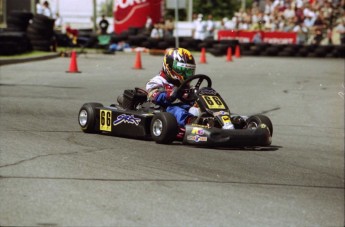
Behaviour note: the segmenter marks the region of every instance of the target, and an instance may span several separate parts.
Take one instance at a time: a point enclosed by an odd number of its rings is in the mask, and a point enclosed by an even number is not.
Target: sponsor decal
[[[228,123],[228,124],[231,123],[230,118],[229,116],[225,115],[226,116],[221,116],[222,120],[225,124]]]
[[[200,94],[205,95],[216,95],[217,93],[215,90],[206,88],[204,90],[203,88],[200,92]]]
[[[164,0],[114,0],[114,11],[113,9],[114,17],[114,31],[118,34],[122,33],[122,32],[127,30],[131,27],[144,27],[148,16],[151,18],[153,23],[159,22],[162,18],[163,6]]]
[[[266,124],[260,124],[260,128],[267,128]]]
[[[205,142],[207,141],[207,137],[206,136],[202,136],[197,135],[193,136],[187,136],[187,140],[188,140],[196,142]]]
[[[200,135],[204,135],[204,133],[205,133],[203,129],[199,128],[193,128],[191,132],[191,134]]]
[[[214,116],[229,115],[231,114],[228,112],[222,111],[218,111],[220,112],[214,112],[213,115]]]
[[[192,125],[191,123],[191,126],[205,128],[211,128],[207,125],[201,125],[193,123]]]
[[[114,126],[116,126],[122,123],[135,124],[137,126],[138,126],[141,120],[140,118],[136,118],[132,115],[120,114],[122,115],[117,116],[117,118],[113,123]]]
[[[131,7],[135,5],[139,5],[146,2],[146,0],[115,0],[115,12],[118,11],[118,8],[127,9],[125,8]]]

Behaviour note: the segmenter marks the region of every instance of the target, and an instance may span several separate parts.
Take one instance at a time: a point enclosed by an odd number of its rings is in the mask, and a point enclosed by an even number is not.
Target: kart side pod
[[[267,146],[271,144],[271,136],[270,132],[268,128],[265,124],[261,124],[255,129],[243,129],[227,130],[216,128],[210,128],[200,125],[186,125],[186,132],[183,141],[184,144],[189,144],[201,146],[221,147],[240,146]]]

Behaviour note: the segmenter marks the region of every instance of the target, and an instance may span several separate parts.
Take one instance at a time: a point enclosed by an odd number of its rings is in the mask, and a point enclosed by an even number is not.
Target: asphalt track
[[[160,145],[153,142],[82,133],[77,122],[77,115],[82,103],[94,101],[108,105],[115,102],[116,98],[123,90],[137,86],[141,87],[160,69],[162,57],[141,54],[143,70],[133,70],[135,54],[99,55],[87,54],[78,57],[79,74],[64,73],[69,67],[70,59],[64,58],[2,66],[0,70],[1,75],[0,146],[0,226],[7,226],[326,226],[344,226],[344,59],[268,58],[243,57],[227,63],[224,57],[207,56],[207,64],[198,64],[197,72],[212,76],[215,89],[219,91],[233,112],[246,115],[263,113],[270,117],[274,126],[273,145],[268,149],[210,149],[185,146],[177,143],[172,145]],[[201,56],[195,53],[196,60]]]

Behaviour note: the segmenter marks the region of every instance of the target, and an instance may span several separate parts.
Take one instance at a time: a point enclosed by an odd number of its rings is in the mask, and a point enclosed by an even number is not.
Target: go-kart
[[[85,103],[80,109],[78,117],[79,124],[82,130],[87,133],[99,133],[132,138],[145,139],[153,140],[162,144],[169,144],[175,141],[182,141],[183,144],[217,147],[224,147],[239,146],[243,147],[258,146],[270,146],[273,133],[273,126],[271,121],[267,116],[258,114],[250,116],[242,116],[232,113],[218,92],[212,88],[212,82],[209,76],[201,74],[190,77],[182,83],[176,92],[178,99],[183,102],[188,103],[199,108],[199,114],[192,123],[186,124],[183,131],[184,135],[181,136],[181,131],[174,116],[166,111],[161,107],[156,105],[147,99],[147,94],[145,90],[138,88],[131,90],[125,90],[123,94],[118,99],[118,103],[105,106],[99,103]],[[228,125],[233,125],[232,129],[223,129]],[[200,87],[203,82],[207,83],[205,87]]]

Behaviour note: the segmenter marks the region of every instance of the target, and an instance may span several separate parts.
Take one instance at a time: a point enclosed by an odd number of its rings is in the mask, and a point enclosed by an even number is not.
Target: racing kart
[[[125,137],[149,140],[153,140],[162,144],[169,144],[175,141],[181,141],[185,144],[215,147],[225,147],[238,146],[242,147],[259,146],[270,146],[273,133],[273,126],[271,121],[267,116],[259,114],[250,116],[242,116],[232,113],[218,92],[212,88],[212,82],[209,76],[201,74],[190,77],[182,83],[176,92],[178,99],[185,103],[189,103],[199,108],[199,114],[193,122],[185,125],[183,136],[174,116],[155,104],[148,100],[146,91],[139,88],[127,90],[118,99],[118,103],[105,106],[99,103],[85,103],[80,109],[78,117],[79,124],[83,132],[88,133],[99,133]],[[231,123],[234,129],[222,129]],[[200,86],[205,82],[206,86]]]

